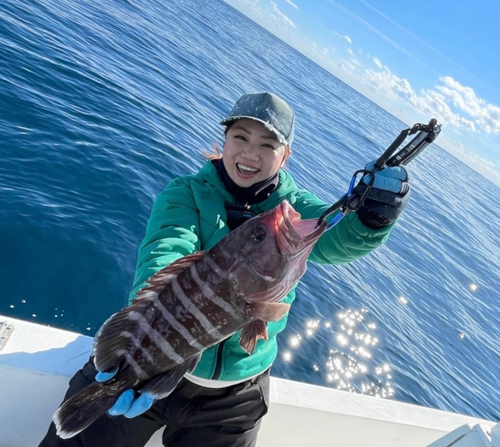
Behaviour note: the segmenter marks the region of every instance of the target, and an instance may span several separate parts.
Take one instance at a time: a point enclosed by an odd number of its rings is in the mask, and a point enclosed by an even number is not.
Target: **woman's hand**
[[[362,223],[372,229],[379,229],[391,224],[398,218],[403,211],[406,205],[410,195],[410,188],[408,182],[409,177],[405,168],[401,166],[395,166],[393,167],[387,167],[375,173],[375,180],[363,204],[357,212]],[[362,195],[371,179],[371,175],[365,175],[354,190],[355,194]],[[367,171],[373,169],[374,160],[366,166]]]
[[[118,398],[114,405],[106,412],[111,416],[118,416],[122,415],[128,418],[133,418],[147,411],[151,407],[154,402],[155,398],[146,392],[144,393],[136,392],[132,389],[127,389]],[[118,371],[118,368],[111,372],[98,372],[95,378],[97,382],[105,382],[112,379]]]

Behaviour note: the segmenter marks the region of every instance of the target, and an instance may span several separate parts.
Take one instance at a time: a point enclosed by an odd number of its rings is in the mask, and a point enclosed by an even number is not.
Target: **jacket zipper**
[[[216,363],[213,375],[212,376],[212,380],[218,380],[221,374],[222,364],[222,357],[224,345],[227,339],[226,339],[219,343],[219,344],[217,348]]]

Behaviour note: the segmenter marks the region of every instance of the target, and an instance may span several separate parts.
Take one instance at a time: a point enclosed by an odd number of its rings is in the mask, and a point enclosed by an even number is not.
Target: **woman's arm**
[[[147,224],[146,234],[139,248],[135,276],[129,299],[133,299],[137,291],[143,287],[149,277],[175,260],[194,252],[200,250],[199,225],[199,212],[192,195],[192,190],[184,178],[178,178],[169,183],[164,191],[157,197]]]

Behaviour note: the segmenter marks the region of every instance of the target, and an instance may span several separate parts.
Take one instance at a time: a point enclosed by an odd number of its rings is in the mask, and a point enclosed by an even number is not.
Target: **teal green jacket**
[[[208,162],[197,174],[180,177],[170,182],[155,202],[147,227],[145,237],[140,246],[134,282],[130,296],[131,300],[137,291],[145,285],[149,277],[175,260],[196,251],[208,250],[230,232],[226,224],[227,217],[224,202],[234,203],[234,199],[226,189],[212,163]],[[219,344],[205,351],[193,374],[203,378],[225,380],[240,380],[262,372],[271,366],[277,355],[278,349],[276,335],[285,328],[288,315],[279,321],[268,324],[268,341],[259,340],[253,354],[249,355],[239,345],[239,332]],[[392,225],[380,230],[373,230],[363,225],[355,213],[351,213],[320,238],[309,256],[309,260],[323,264],[343,264],[362,257],[382,244],[388,237]],[[252,211],[259,213],[273,208],[286,199],[303,218],[317,218],[330,206],[311,193],[298,188],[290,174],[282,170],[279,174],[279,185],[267,200],[251,207]],[[295,297],[295,288],[282,301],[291,304]]]

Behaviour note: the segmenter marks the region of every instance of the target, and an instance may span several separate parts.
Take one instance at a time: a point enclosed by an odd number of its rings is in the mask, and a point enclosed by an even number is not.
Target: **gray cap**
[[[251,119],[263,123],[267,129],[275,134],[281,143],[290,146],[294,138],[294,113],[290,106],[283,100],[277,96],[268,92],[258,93],[245,94],[238,100],[227,118],[219,123],[223,125],[227,125],[238,119]]]

